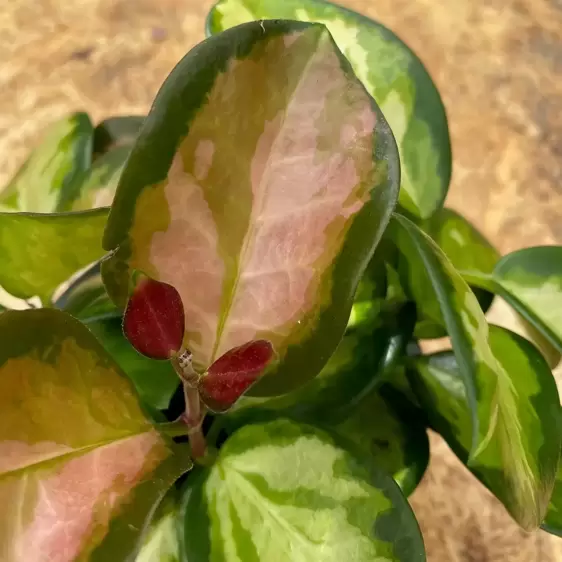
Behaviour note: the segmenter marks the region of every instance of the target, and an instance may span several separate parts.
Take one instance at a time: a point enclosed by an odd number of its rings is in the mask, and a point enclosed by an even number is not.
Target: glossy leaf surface
[[[552,534],[562,537],[562,465],[559,465],[559,467],[553,492],[548,508],[545,520],[540,528]]]
[[[113,200],[118,183],[126,161],[130,152],[131,146],[122,146],[114,149],[96,159],[88,173],[81,187],[80,193],[80,197],[73,203],[72,210],[77,211],[110,206]]]
[[[421,62],[411,50],[391,31],[378,23],[337,5],[318,0],[220,0],[210,13],[208,20],[208,32],[215,33],[250,20],[281,18],[322,23],[326,25],[340,49],[350,62],[357,76],[377,102],[389,123],[398,143],[402,173],[400,204],[418,217],[427,218],[441,206],[449,186],[451,171],[451,149],[446,115],[439,93]]]
[[[48,304],[57,287],[66,281],[75,273],[103,256],[102,237],[108,214],[107,208],[80,213],[58,214],[36,214],[0,213],[0,285],[11,294],[21,298],[40,297],[44,305]]]
[[[355,445],[374,465],[383,469],[390,474],[406,495],[411,494],[421,480],[429,462],[429,443],[423,419],[410,407],[385,385],[380,391],[371,393],[363,398],[350,412],[346,419],[335,425],[331,429]]]
[[[134,143],[145,120],[144,116],[123,116],[111,117],[103,121],[96,126],[94,133],[94,155],[98,157],[115,149],[123,147],[131,147]]]
[[[134,562],[180,562],[179,543],[177,529],[178,523],[177,519],[179,506],[175,491],[168,494],[159,506],[157,511],[145,536],[142,547]]]
[[[71,314],[85,323],[89,323],[94,321],[117,316],[121,317],[121,313],[115,306],[107,294],[101,276],[101,261],[97,261],[74,275],[59,287],[53,295],[53,307],[61,309]]]
[[[432,240],[406,218],[395,214],[389,233],[407,259],[400,261],[409,268],[402,275],[417,303],[424,307],[424,312],[433,314],[435,321],[446,327],[450,337],[463,383],[471,421],[469,428],[471,435],[469,450],[469,465],[476,466],[487,463],[489,458],[501,454],[505,473],[510,483],[518,492],[507,507],[523,528],[532,529],[540,524],[546,508],[542,492],[549,484],[547,471],[544,483],[537,480],[536,467],[527,461],[527,440],[531,437],[525,432],[512,430],[521,426],[519,401],[528,394],[512,378],[512,370],[516,364],[512,362],[512,355],[520,358],[521,354],[515,352],[517,346],[510,340],[505,343],[508,353],[493,345],[492,334],[474,295],[447,258]],[[495,443],[504,443],[506,435],[510,435],[510,447],[498,450]]]
[[[425,230],[444,252],[457,270],[462,273],[491,274],[500,257],[499,253],[483,235],[464,217],[451,209],[443,208],[437,211],[424,225]],[[484,312],[488,311],[493,299],[493,293],[473,286],[472,288]]]
[[[120,318],[115,318],[88,323],[88,328],[93,332],[108,353],[132,382],[136,389],[143,403],[161,411],[167,408],[174,393],[180,382],[178,377],[169,361],[155,361],[143,356],[135,350],[124,336]]]
[[[325,433],[308,426],[284,420],[279,420],[267,424],[246,426],[238,431],[224,444],[213,467],[200,472],[186,491],[183,504],[184,525],[182,541],[182,560],[245,561],[265,561],[320,562],[350,560],[357,562],[423,562],[425,558],[422,538],[410,507],[391,478],[374,469],[366,467],[338,445]]]
[[[278,397],[264,398],[244,396],[227,415],[222,418],[230,431],[244,424],[274,416],[287,417],[314,424],[332,424],[347,418],[363,397],[369,394],[380,385],[386,372],[392,368],[403,354],[407,344],[411,338],[415,319],[415,311],[411,305],[400,307],[393,306],[382,310],[376,325],[363,326],[346,334],[327,363],[317,377],[291,392]]]
[[[139,353],[154,359],[167,359],[179,352],[183,341],[185,320],[181,298],[177,290],[171,285],[142,276],[136,285],[127,305],[123,319],[123,332],[131,344]]]
[[[468,467],[502,502],[520,525],[529,530],[540,525],[545,515],[556,476],[561,443],[561,419],[560,404],[555,382],[548,366],[534,346],[516,334],[495,326],[490,326],[489,339],[492,351],[501,361],[507,375],[512,397],[512,411],[503,413],[497,405],[492,404],[490,428],[486,447],[481,454],[468,461]],[[449,351],[415,360],[415,371],[409,373],[413,388],[421,401],[433,427],[443,435],[453,450],[463,462],[467,463],[471,442],[471,429],[470,412],[458,363]],[[490,397],[498,403],[502,400],[502,395],[498,392]]]
[[[499,253],[483,235],[465,218],[452,209],[442,208],[435,213],[424,225],[425,230],[447,256],[457,270],[464,272],[469,272],[473,271],[486,274],[492,273],[500,257]]]
[[[124,304],[130,278],[135,269],[178,288],[186,316],[185,346],[193,352],[194,366],[202,372],[227,350],[255,339],[270,340],[280,358],[279,365],[251,389],[251,393],[274,394],[288,391],[318,373],[345,331],[357,282],[386,225],[396,200],[398,175],[396,147],[384,118],[355,76],[323,26],[280,21],[250,23],[211,38],[194,49],[176,67],[163,86],[128,161],[115,198],[104,239],[105,248],[118,251],[101,269],[108,290],[117,303]]]
[[[555,349],[562,354],[562,246],[545,246],[522,249],[503,257],[494,270],[493,278],[500,287],[500,295],[538,331],[542,334]]]
[[[135,552],[146,518],[176,479],[191,466],[189,459],[176,455],[173,446],[150,424],[141,410],[131,385],[84,326],[70,316],[60,311],[46,309],[21,312],[5,312],[0,317],[0,429],[0,500],[4,506],[17,506],[17,510],[6,512],[0,525],[0,559],[12,562],[55,560],[59,562],[124,560]]]
[[[223,412],[227,410],[262,376],[274,357],[275,353],[271,343],[265,340],[256,340],[230,350],[214,362],[200,381],[198,388],[204,402],[213,412]]]
[[[88,116],[84,113],[76,113],[58,121],[49,127],[40,143],[33,151],[9,184],[0,193],[0,211],[11,211],[49,213],[69,210],[74,200],[78,197],[81,184],[91,164],[93,137],[93,126]]]

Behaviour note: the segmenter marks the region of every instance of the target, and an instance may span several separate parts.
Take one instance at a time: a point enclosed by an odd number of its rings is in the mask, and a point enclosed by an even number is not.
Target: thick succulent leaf
[[[169,359],[180,351],[184,335],[185,318],[181,298],[177,290],[171,285],[143,276],[139,276],[128,302],[123,319],[123,332],[131,344],[137,351],[145,356],[155,359],[165,360]]]
[[[55,123],[47,130],[41,143],[36,147],[11,181],[0,193],[0,211],[13,211],[46,213],[69,210],[74,200],[78,197],[81,185],[91,164],[93,139],[93,126],[86,113],[75,113]]]
[[[158,507],[158,509],[145,536],[141,549],[136,557],[135,562],[180,562],[179,543],[177,529],[178,523],[179,499],[173,489],[164,499]]]
[[[429,462],[429,442],[423,418],[391,388],[385,384],[379,391],[371,393],[363,398],[350,413],[349,417],[329,429],[356,445],[361,452],[375,465],[389,473],[407,496],[412,493],[421,480]]]
[[[508,378],[506,382],[511,395],[509,411],[505,406],[505,393],[496,392],[489,395],[491,420],[486,446],[480,454],[468,461],[472,434],[470,411],[459,366],[453,354],[448,352],[417,358],[414,371],[409,372],[410,381],[427,414],[432,426],[441,433],[458,456],[483,483],[500,499],[517,522],[526,529],[532,529],[541,524],[545,515],[556,477],[561,443],[562,429],[559,397],[554,379],[546,362],[533,345],[523,338],[502,328],[490,325],[489,340],[492,351],[501,363]]]
[[[121,315],[108,295],[101,277],[101,259],[80,271],[58,287],[53,296],[53,307],[64,310],[86,323]]]
[[[415,306],[409,305],[385,307],[377,319],[377,325],[364,326],[346,334],[327,363],[317,377],[291,392],[281,396],[269,398],[243,397],[229,414],[221,418],[228,432],[238,428],[245,424],[273,417],[281,416],[315,424],[332,424],[347,418],[361,400],[379,386],[384,377],[404,354],[407,343],[411,339],[415,318]]]
[[[77,211],[109,206],[112,204],[115,192],[123,169],[131,149],[131,146],[121,146],[110,151],[95,160],[84,181],[81,187],[80,196],[72,205],[72,210]]]
[[[117,251],[101,268],[110,295],[123,306],[134,270],[176,287],[183,300],[186,323],[185,346],[193,352],[194,367],[203,371],[227,350],[255,339],[270,340],[281,359],[275,368],[252,388],[251,393],[272,394],[290,390],[318,373],[344,333],[357,283],[387,223],[396,200],[398,176],[396,145],[381,113],[352,72],[324,26],[280,21],[249,23],[208,39],[188,54],[172,72],[160,92],[127,163],[116,194],[105,235],[105,248]]]
[[[504,256],[494,269],[493,279],[499,287],[499,294],[554,347],[562,354],[562,246],[543,246],[523,249]]]
[[[483,235],[465,218],[453,210],[446,208],[441,208],[424,225],[424,229],[439,246],[450,260],[456,269],[462,272],[469,272],[473,271],[486,274],[491,274],[500,258],[499,253]]]
[[[44,305],[48,305],[55,290],[77,272],[103,256],[102,237],[108,214],[107,208],[78,213],[53,214],[0,213],[0,285],[13,296],[21,298],[39,297]]]
[[[464,217],[451,209],[441,208],[424,225],[424,229],[440,247],[450,260],[455,268],[462,274],[466,273],[491,274],[500,258],[500,254],[482,234]],[[493,299],[493,293],[480,288],[472,287],[485,313],[489,308]]]
[[[146,117],[140,116],[118,116],[106,119],[97,125],[94,132],[94,143],[93,147],[95,159],[96,160],[106,153],[122,147],[130,147],[134,144]]]
[[[451,148],[446,115],[439,93],[421,62],[411,50],[391,31],[378,23],[337,5],[318,0],[220,0],[210,13],[208,20],[208,33],[216,33],[250,20],[279,18],[322,23],[326,25],[340,49],[350,62],[356,74],[377,102],[389,123],[398,143],[402,173],[400,204],[418,217],[427,218],[442,205],[448,188],[451,174]]]
[[[505,337],[500,345],[493,344],[493,336],[475,297],[460,275],[433,241],[406,218],[395,214],[389,233],[407,259],[401,261],[410,268],[402,273],[419,306],[432,305],[428,309],[449,333],[463,383],[471,421],[470,425],[469,466],[478,466],[487,463],[490,456],[500,455],[507,479],[517,492],[507,508],[524,528],[531,529],[540,524],[544,515],[543,490],[548,490],[548,472],[545,476],[545,488],[537,489],[535,466],[521,460],[527,458],[527,434],[512,430],[521,426],[519,403],[522,395],[527,399],[525,391],[513,382],[511,370],[518,364],[512,362],[510,352],[521,361],[522,352],[517,353],[517,345]],[[496,443],[504,443],[506,435],[510,435],[510,447],[497,451]],[[505,347],[511,351],[504,353],[504,339]],[[557,396],[554,388],[552,396]]]
[[[425,560],[423,541],[411,509],[391,478],[375,469],[364,465],[337,444],[325,432],[283,419],[266,424],[246,426],[234,434],[223,446],[213,467],[197,474],[185,494],[183,504],[184,528],[181,542],[182,560],[205,560],[237,562],[255,561],[320,562],[347,560],[358,562],[421,562]]]
[[[157,361],[146,358],[137,352],[124,336],[119,317],[88,324],[88,328],[92,331],[112,358],[133,383],[142,401],[150,407],[160,410],[166,409],[169,405],[171,399],[180,382],[178,377],[169,361]]]
[[[199,382],[198,389],[203,402],[212,412],[225,412],[235,404],[264,373],[275,357],[275,352],[270,342],[263,340],[255,340],[232,349],[227,352],[213,363]]]
[[[189,459],[176,454],[173,447],[149,422],[142,411],[132,387],[92,335],[79,321],[60,311],[44,309],[19,312],[9,311],[0,315],[0,500],[2,505],[15,507],[3,516],[0,528],[0,559],[12,562],[28,562],[32,560],[91,561],[125,560],[134,553],[147,517],[176,479],[190,467]]]
[[[562,462],[559,467],[554,488],[544,523],[542,524],[541,528],[550,533],[562,537]]]

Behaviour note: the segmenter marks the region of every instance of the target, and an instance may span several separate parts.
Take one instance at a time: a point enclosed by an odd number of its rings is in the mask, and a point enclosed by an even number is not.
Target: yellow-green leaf
[[[517,522],[526,529],[532,529],[541,524],[546,513],[556,477],[562,439],[562,422],[559,398],[554,379],[546,362],[533,345],[521,337],[502,328],[490,326],[488,339],[493,353],[504,370],[505,379],[500,386],[492,377],[480,382],[494,389],[492,393],[483,390],[480,401],[486,400],[490,412],[488,431],[477,455],[469,459],[472,429],[470,411],[458,361],[451,352],[417,358],[413,363],[415,369],[409,371],[410,381],[434,428],[441,433],[453,450],[470,469],[502,502]]]
[[[45,309],[19,312],[9,311],[0,315],[0,502],[11,509],[4,512],[0,525],[0,559],[12,562],[26,562],[43,560],[104,562],[125,560],[136,552],[145,526],[152,511],[176,479],[191,467],[190,459],[184,456],[153,427],[142,411],[131,385],[87,329],[79,322],[61,311]]]
[[[375,468],[364,464],[339,445],[326,433],[307,425],[281,420],[264,424],[246,426],[236,432],[221,449],[216,462],[210,469],[202,470],[187,487],[182,506],[181,552],[183,560],[223,562],[339,562],[346,559],[355,562],[425,562],[423,541],[411,509],[392,479]]]
[[[13,296],[26,299],[37,295],[45,306],[49,305],[53,294],[58,287],[81,269],[102,257],[105,253],[102,247],[102,236],[108,213],[107,208],[77,213],[55,214],[0,213],[0,286]]]
[[[76,113],[58,121],[49,127],[40,144],[36,147],[11,181],[0,193],[0,211],[12,211],[46,213],[69,210],[74,200],[78,197],[81,185],[92,162],[93,127],[88,115],[84,113]]]

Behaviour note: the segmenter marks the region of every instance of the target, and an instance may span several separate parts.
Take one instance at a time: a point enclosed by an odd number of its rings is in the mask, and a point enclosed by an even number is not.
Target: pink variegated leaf
[[[318,374],[344,333],[357,283],[378,242],[396,202],[398,187],[398,162],[396,144],[382,115],[323,25],[283,21],[262,21],[245,24],[210,38],[190,52],[174,69],[159,93],[122,174],[105,232],[104,247],[114,253],[103,265],[104,282],[115,303],[125,306],[131,277],[136,269],[179,290],[185,313],[184,346],[192,351],[194,367],[201,373],[229,350],[259,338],[271,342],[280,360],[250,392],[272,394],[286,392]]]
[[[199,391],[204,402],[212,411],[223,412],[227,410],[263,375],[265,370],[274,357],[274,351],[271,343],[265,340],[257,340],[245,344],[229,351],[214,362],[199,383]]]
[[[141,277],[129,299],[123,320],[123,328],[125,336],[138,352],[153,359],[168,359],[180,350],[184,334],[184,311],[180,295],[175,288],[168,284],[145,277]]]
[[[4,508],[0,521],[0,561],[27,562],[122,561],[134,554],[151,511],[178,477],[190,468],[190,462],[152,426],[143,413],[132,387],[87,328],[65,313],[51,309],[5,312],[0,317],[0,490],[0,503]]]

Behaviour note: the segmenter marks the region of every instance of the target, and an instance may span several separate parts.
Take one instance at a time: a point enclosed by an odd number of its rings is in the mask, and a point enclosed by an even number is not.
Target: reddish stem
[[[203,434],[202,427],[204,412],[201,408],[201,404],[198,389],[191,386],[184,382],[183,386],[185,401],[185,412],[182,417],[189,429],[188,435],[192,453],[194,460],[205,456],[207,447],[205,438]]]

